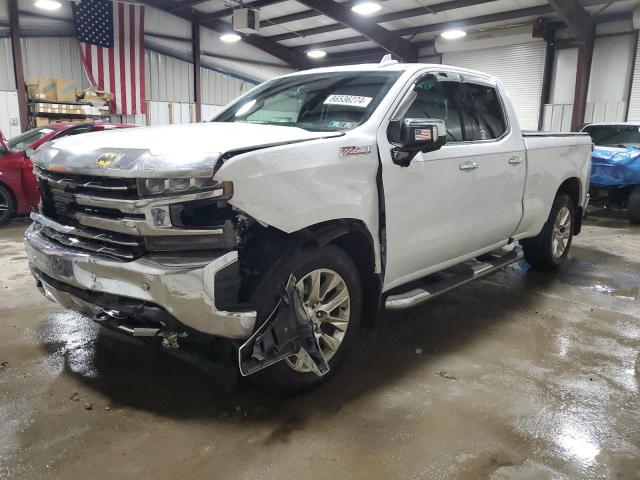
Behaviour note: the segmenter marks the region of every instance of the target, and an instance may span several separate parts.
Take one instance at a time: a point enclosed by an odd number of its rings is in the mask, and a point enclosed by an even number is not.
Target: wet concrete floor
[[[571,261],[557,274],[530,272],[522,262],[415,309],[397,314],[387,314],[375,329],[364,331],[343,369],[320,388],[296,397],[280,398],[243,383],[230,391],[224,375],[212,377],[161,352],[101,330],[86,318],[61,310],[41,297],[27,269],[21,239],[26,223],[19,221],[0,229],[0,479],[144,478],[165,479],[315,479],[436,478],[441,479],[640,478],[640,230],[619,217],[593,216],[575,242]]]

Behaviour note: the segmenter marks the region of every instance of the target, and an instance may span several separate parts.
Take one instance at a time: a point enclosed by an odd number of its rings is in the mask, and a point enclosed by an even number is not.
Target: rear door
[[[447,144],[438,151],[418,154],[407,168],[393,163],[387,133],[388,122],[383,122],[378,133],[378,143],[382,160],[386,215],[387,254],[385,284],[388,289],[460,261],[471,254],[507,241],[521,219],[525,173],[524,144],[518,126],[509,124],[495,85],[488,84],[484,79],[468,78],[449,72],[434,72],[416,78],[415,87],[404,95],[416,95],[403,117],[410,118],[437,118],[445,121],[447,129]]]
[[[501,98],[499,87],[485,77],[464,74],[461,78],[462,86],[461,108],[465,147],[473,149],[474,157],[477,167],[474,171],[473,197],[478,203],[470,209],[478,220],[474,228],[480,244],[484,246],[491,246],[508,239],[514,232],[522,217],[523,211],[522,203],[526,177],[526,149],[519,126],[514,114],[510,123],[505,100]]]

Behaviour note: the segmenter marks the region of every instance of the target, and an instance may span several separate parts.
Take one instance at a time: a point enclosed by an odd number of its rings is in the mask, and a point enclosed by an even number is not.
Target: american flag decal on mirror
[[[424,128],[422,129],[415,129],[414,132],[414,137],[415,141],[428,141],[432,140],[432,132],[431,128]]]

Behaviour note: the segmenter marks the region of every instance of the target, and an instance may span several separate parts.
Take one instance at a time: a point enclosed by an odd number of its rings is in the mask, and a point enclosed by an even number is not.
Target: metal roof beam
[[[344,5],[331,0],[296,0],[299,2],[340,23],[346,27],[350,28],[361,34],[377,44],[387,51],[406,61],[414,61],[416,58],[416,51],[409,41],[402,38],[394,32],[392,32],[376,24],[369,19],[351,11],[350,7]]]
[[[371,23],[381,23],[418,16],[439,13],[461,8],[488,3],[496,0],[454,0],[444,2],[426,7],[421,7],[378,15],[379,16],[367,17]],[[335,24],[322,26],[303,30],[295,32],[290,32],[268,37],[275,41],[285,40],[300,37],[340,30],[345,28],[344,24],[337,23]],[[287,15],[268,20],[277,24],[308,18],[319,15],[319,12],[306,11],[295,14]],[[295,16],[305,14],[299,18]],[[357,2],[347,2],[355,4]],[[310,16],[309,13],[315,13]]]
[[[238,7],[231,7],[221,10],[209,13],[201,13],[201,23],[205,23],[209,21],[216,20],[229,16],[233,15],[233,11]],[[287,0],[254,0],[254,1],[242,3],[244,8],[250,8],[257,9],[271,5],[281,3]]]
[[[424,33],[438,32],[453,28],[460,28],[491,23],[500,21],[516,19],[532,16],[544,15],[553,13],[553,9],[548,5],[533,7],[486,15],[459,20],[437,23],[415,27],[413,27],[392,31],[400,36],[411,36]],[[361,36],[350,37],[326,42],[314,43],[312,47],[330,47],[363,42],[368,38]],[[422,47],[425,42],[417,42],[413,44]],[[301,50],[303,48],[308,49],[310,45],[296,47]],[[267,37],[272,39],[275,37]]]
[[[297,68],[308,68],[308,63],[306,57],[298,51],[288,48],[273,41],[267,38],[256,35],[244,35],[243,41],[273,56],[282,60],[291,66]],[[169,0],[147,0],[146,4],[150,6],[177,16],[193,23],[198,23],[221,33],[232,30],[231,25],[219,20],[209,20],[205,25],[201,20],[204,16],[200,15],[197,11],[190,9],[172,12],[171,10],[175,5]],[[283,0],[256,0],[253,4],[270,2],[275,3]]]
[[[593,34],[593,19],[587,10],[576,0],[549,0],[549,3],[561,19],[567,26],[571,33],[577,38],[579,42],[587,44]]]

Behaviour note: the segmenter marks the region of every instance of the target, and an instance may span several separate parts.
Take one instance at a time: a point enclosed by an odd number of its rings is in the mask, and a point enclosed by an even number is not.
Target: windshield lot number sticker
[[[333,94],[329,95],[323,103],[327,105],[332,105],[351,106],[359,108],[366,108],[372,100],[372,97],[367,97],[351,95],[339,95]]]

